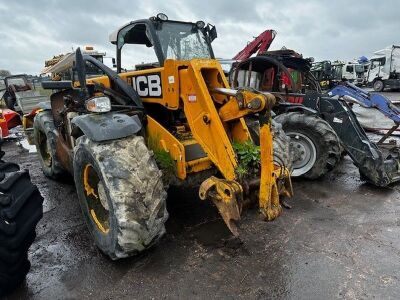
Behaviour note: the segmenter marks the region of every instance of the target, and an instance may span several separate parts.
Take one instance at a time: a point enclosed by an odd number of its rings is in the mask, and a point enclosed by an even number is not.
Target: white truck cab
[[[393,45],[384,49],[374,52],[374,56],[370,59],[370,63],[368,71],[367,80],[367,84],[373,87],[375,91],[382,92],[384,88],[399,89],[400,87],[400,46]]]
[[[337,66],[341,65],[341,74],[342,80],[346,80],[357,85],[361,85],[364,83],[365,79],[364,66],[361,64],[357,62],[348,62],[344,63],[337,63]]]

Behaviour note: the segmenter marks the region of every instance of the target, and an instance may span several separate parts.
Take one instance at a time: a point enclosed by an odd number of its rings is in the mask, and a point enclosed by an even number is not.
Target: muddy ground
[[[6,142],[3,148],[6,152],[6,159],[17,161],[30,171],[33,180],[38,186],[45,199],[45,215],[38,228],[38,237],[30,252],[32,267],[25,284],[12,294],[8,299],[191,299],[217,298],[238,299],[398,299],[400,294],[400,185],[384,189],[378,189],[360,181],[357,170],[346,156],[338,168],[319,181],[294,181],[295,197],[287,201],[292,205],[292,209],[285,209],[281,217],[270,223],[261,221],[255,209],[246,211],[240,224],[241,240],[231,240],[229,233],[212,205],[197,199],[196,192],[178,190],[170,191],[168,206],[170,216],[167,226],[168,233],[156,247],[138,257],[112,262],[98,251],[86,229],[77,200],[75,189],[71,182],[60,183],[45,178],[40,169],[35,153],[29,153],[14,142]]]

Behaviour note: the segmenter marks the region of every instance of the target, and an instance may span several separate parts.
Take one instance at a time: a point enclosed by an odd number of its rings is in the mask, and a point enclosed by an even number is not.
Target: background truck
[[[354,84],[359,85],[363,85],[365,82],[365,70],[364,65],[357,62],[349,62],[335,61],[331,62],[332,61],[325,61],[317,62],[313,63],[311,68],[311,72],[318,81],[323,89],[331,88],[339,83],[343,81],[347,81]]]
[[[45,68],[41,72],[42,75],[50,75],[52,79],[56,81],[63,80],[71,80],[72,76],[72,68],[75,57],[75,52],[71,52],[69,53],[57,55],[50,59],[45,61]],[[107,56],[105,52],[98,51],[91,46],[85,46],[82,50],[82,55],[89,55],[101,62],[110,68],[115,68],[116,66],[115,58]],[[86,69],[87,76],[98,76],[103,74],[99,69],[90,64],[87,64]]]
[[[345,62],[341,64],[342,66],[341,79],[347,81],[356,85],[361,85],[364,83],[365,79],[364,67],[363,65],[358,63],[359,62]]]
[[[368,70],[367,79],[367,84],[373,87],[374,91],[381,92],[386,88],[393,89],[400,89],[400,46],[396,45],[392,45],[384,49],[374,52],[374,56],[370,60],[370,65]]]

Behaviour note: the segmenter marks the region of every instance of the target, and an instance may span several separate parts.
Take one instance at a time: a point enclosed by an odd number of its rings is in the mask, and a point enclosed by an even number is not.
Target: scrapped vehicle
[[[352,83],[356,85],[361,85],[364,83],[365,79],[364,69],[364,65],[361,64],[357,62],[348,62],[334,61],[333,63],[332,61],[333,80],[337,80],[337,82],[346,81]]]
[[[291,161],[288,139],[279,125],[272,124],[271,109],[275,103],[275,96],[247,89],[235,90],[230,88],[219,63],[215,60],[211,44],[217,35],[215,27],[202,21],[194,23],[168,20],[166,14],[159,14],[155,17],[131,22],[123,26],[110,35],[110,41],[116,48],[118,74],[94,58],[76,51],[72,80],[43,82],[43,88],[55,90],[50,99],[50,108],[37,112],[33,123],[35,141],[44,175],[56,179],[68,173],[73,176],[85,220],[98,247],[113,260],[136,254],[154,245],[164,234],[168,214],[165,201],[169,184],[199,188],[199,198],[212,200],[232,234],[238,235],[237,222],[245,205],[256,199],[264,220],[273,220],[281,214],[282,208],[279,198],[292,195],[290,176]],[[124,51],[129,44],[154,50],[157,62],[137,64],[134,71],[123,66]],[[257,114],[257,125],[252,138],[244,117]],[[90,64],[103,71],[104,76],[87,78],[86,64]]]
[[[400,148],[395,141],[387,141],[400,126],[400,111],[389,99],[379,94],[371,94],[350,83],[342,78],[342,63],[326,61],[314,64],[314,58],[305,58],[295,51],[288,49],[273,51],[267,51],[276,35],[275,31],[267,30],[244,47],[235,57],[243,60],[231,60],[231,70],[227,72],[230,83],[233,88],[253,88],[263,92],[273,93],[278,98],[278,104],[272,109],[275,115],[274,120],[282,125],[286,133],[291,139],[290,143],[293,159],[293,168],[292,177],[304,177],[310,179],[315,179],[322,176],[334,168],[341,159],[344,149],[359,169],[361,178],[377,186],[386,186],[400,180],[399,155]],[[385,129],[385,134],[378,142],[374,142],[369,139],[352,109],[354,103],[364,108],[377,110],[389,120],[390,128]],[[324,93],[319,83],[326,82],[326,87],[330,86],[329,90]],[[360,57],[358,64],[365,68],[366,57]]]
[[[302,58],[301,54],[289,49],[284,50],[268,51],[260,55],[239,62],[232,73],[232,88],[249,87],[266,92],[270,92],[277,96],[280,100],[273,110],[275,114],[274,120],[281,124],[286,134],[291,138],[290,142],[293,160],[293,168],[292,177],[301,177],[311,179],[319,178],[337,166],[341,159],[342,147],[339,139],[333,128],[315,111],[301,105],[302,101],[301,95],[309,91],[321,92],[320,86],[310,71],[311,65],[311,60]]]
[[[322,89],[327,89],[332,87],[341,81],[341,69],[340,71],[332,67],[332,62],[327,60],[323,60],[325,61],[314,62],[312,65],[310,70],[311,72],[318,82]]]
[[[367,84],[373,87],[374,91],[381,92],[386,88],[393,89],[400,89],[400,46],[396,45],[392,45],[384,49],[374,52],[374,56],[370,60],[370,65],[368,71],[367,80]]]
[[[357,62],[346,62],[336,61],[332,62],[326,60],[324,61],[312,63],[311,72],[318,81],[323,89],[327,89],[332,88],[337,85],[344,81],[346,81],[358,85],[362,85],[366,82],[365,73],[365,66]]]
[[[30,113],[33,109],[37,107],[38,103],[48,101],[47,96],[42,96],[28,80],[26,74],[22,74],[18,75],[14,75],[10,76],[4,78],[5,86],[5,91],[2,97],[6,104],[7,108],[18,112],[22,114]]]
[[[19,114],[9,109],[0,109],[0,141],[1,141],[9,136],[9,130],[19,125],[21,125],[21,119]]]
[[[289,52],[283,53],[278,57],[274,51],[270,54],[267,52],[261,55],[247,59],[237,64],[233,79],[234,87],[250,87],[274,94],[280,101],[274,109],[276,116],[274,120],[281,123],[287,135],[291,137],[291,144],[293,152],[293,176],[300,176],[312,179],[321,176],[335,167],[340,160],[343,147],[355,164],[359,168],[361,179],[369,182],[377,186],[386,186],[400,180],[400,167],[399,147],[396,142],[388,140],[400,125],[400,110],[382,95],[369,93],[350,83],[345,82],[332,88],[326,94],[314,88],[317,83],[311,84],[312,76],[307,76],[310,72],[311,65],[309,61]],[[356,116],[352,109],[352,104],[357,104],[365,108],[376,109],[394,122],[393,127],[377,142],[371,141],[358,121]]]
[[[69,52],[69,53],[57,55],[50,59],[45,61],[45,68],[41,71],[41,75],[50,75],[52,79],[56,81],[63,80],[71,80],[72,76],[72,68],[75,56],[75,52]],[[82,51],[82,55],[89,55],[98,60],[107,66],[111,68],[115,68],[116,66],[115,58],[109,57],[106,56],[106,52],[102,52],[95,49],[91,46],[85,46]],[[88,63],[86,66],[86,73],[88,77],[93,77],[98,76],[103,74],[99,69]]]

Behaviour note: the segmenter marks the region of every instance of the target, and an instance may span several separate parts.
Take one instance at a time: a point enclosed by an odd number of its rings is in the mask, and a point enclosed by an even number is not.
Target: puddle
[[[36,152],[36,147],[34,145],[30,145],[27,140],[26,138],[18,142],[19,144],[20,145],[25,149],[29,151],[29,153],[36,153],[37,151]]]
[[[205,246],[211,246],[220,244],[223,241],[232,237],[231,233],[225,224],[221,219],[216,219],[218,220],[211,221],[200,225],[193,228],[191,233],[198,242]]]

